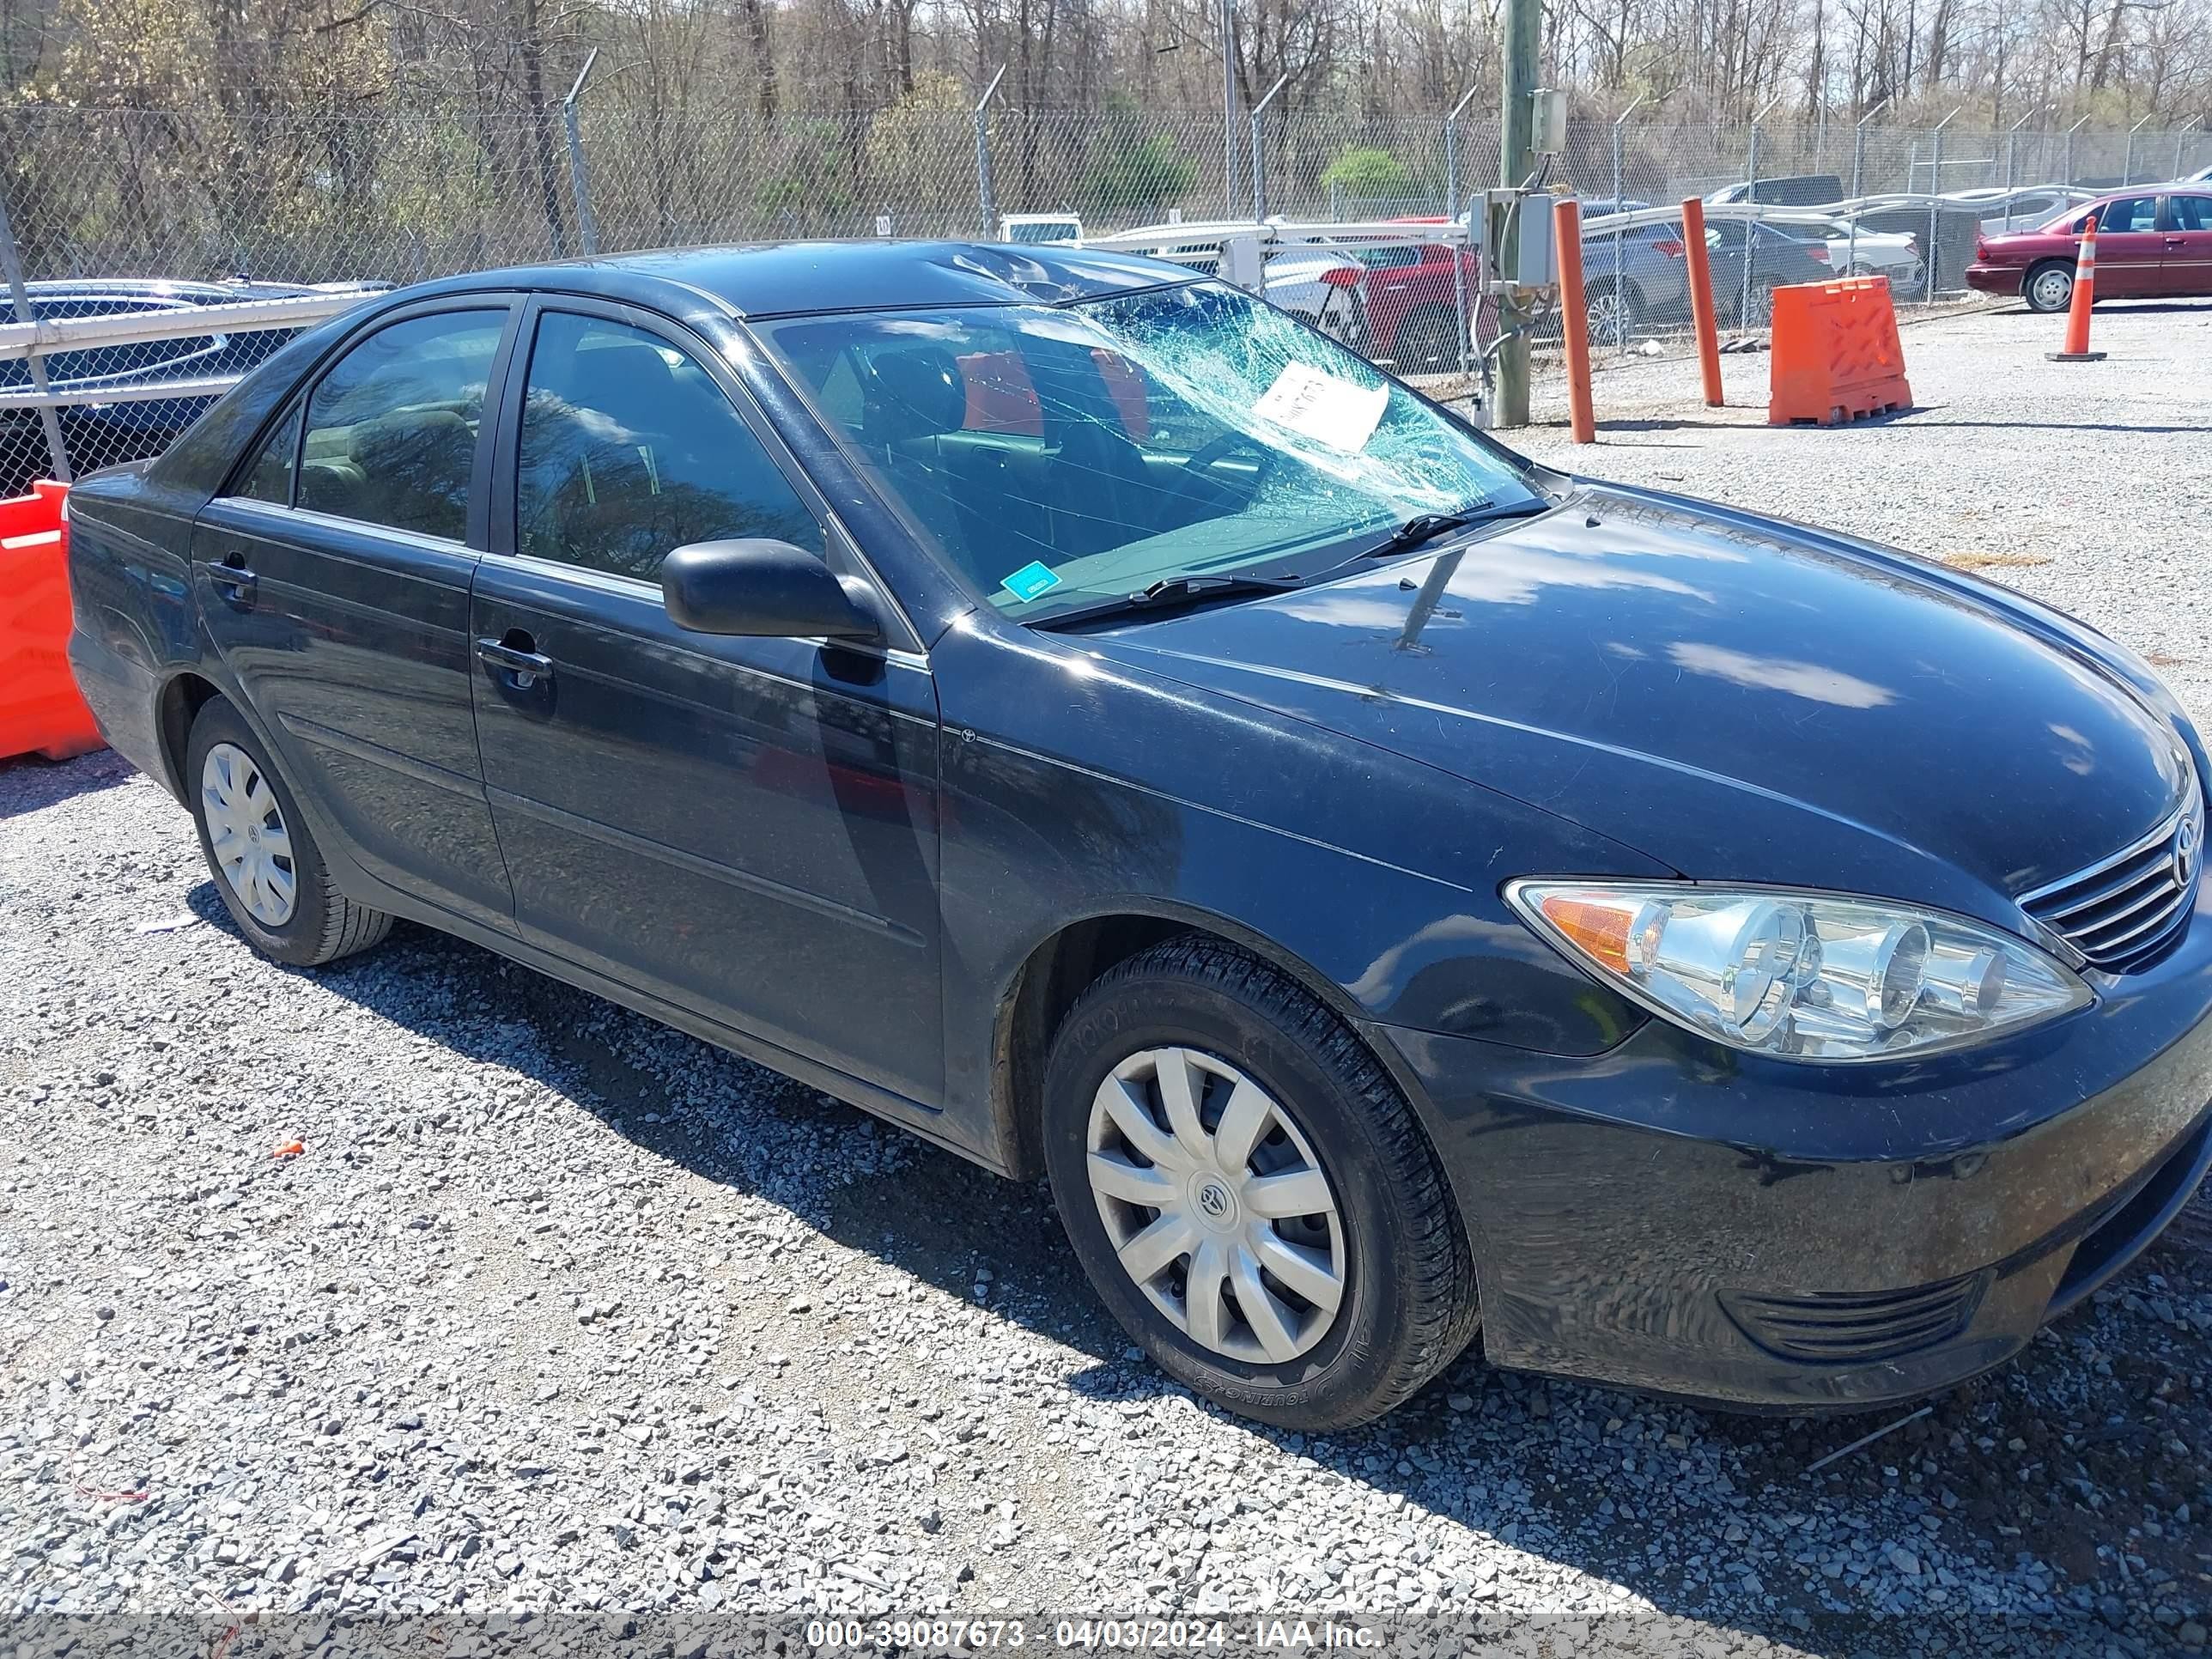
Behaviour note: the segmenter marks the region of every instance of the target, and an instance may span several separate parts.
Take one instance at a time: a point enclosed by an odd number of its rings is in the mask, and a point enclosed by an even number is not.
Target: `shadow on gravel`
[[[0,821],[47,808],[70,798],[118,786],[138,775],[135,768],[113,750],[104,750],[58,763],[33,754],[0,760]]]
[[[1220,1429],[1217,1452],[1247,1435],[1476,1534],[1616,1583],[1653,1608],[1825,1656],[1956,1653],[2146,1656],[2174,1650],[2180,1612],[2201,1618],[2205,1567],[2191,1510],[2212,1501],[2199,1452],[2212,1428],[2212,1340],[2172,1313],[2211,1284],[2202,1199],[2189,1218],[2099,1304],[2046,1332],[2014,1365],[1933,1401],[1933,1410],[1815,1474],[1807,1466],[1905,1414],[1795,1419],[1723,1415],[1588,1386],[1492,1371],[1472,1350],[1400,1412],[1363,1430],[1316,1438],[1241,1421],[1198,1404]],[[645,1148],[712,1182],[767,1198],[838,1242],[966,1300],[981,1282],[991,1311],[1088,1356],[1066,1384],[1087,1398],[1158,1408],[1181,1389],[1139,1358],[1090,1295],[1042,1187],[1012,1183],[911,1137],[882,1173],[826,1183],[784,1173],[824,1139],[857,1136],[872,1120],[806,1087],[453,939],[403,924],[382,951],[316,972],[322,987],[472,1060],[523,1072]],[[1583,1650],[1656,1653],[1624,1618],[1614,1648],[1601,1621]],[[193,910],[236,936],[210,882],[188,895]],[[2147,1297],[2166,1310],[2155,1324],[2115,1316]],[[1307,1589],[1313,1602],[1333,1589],[1325,1560]],[[1270,1540],[1285,1559],[1306,1553],[1293,1532]],[[1480,1609],[1492,1587],[1474,1582],[1458,1601]],[[665,1079],[692,1097],[738,1105],[685,1105]]]

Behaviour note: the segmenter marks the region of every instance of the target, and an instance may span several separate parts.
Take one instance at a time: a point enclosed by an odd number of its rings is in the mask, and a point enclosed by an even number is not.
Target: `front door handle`
[[[534,649],[534,641],[527,635],[512,632],[504,639],[480,638],[477,642],[477,653],[480,660],[503,672],[514,690],[531,690],[539,681],[552,678],[552,659]]]
[[[2181,249],[2185,245],[2184,239],[2180,236],[2166,236],[2164,240],[2164,246],[2169,249]]]
[[[243,554],[233,553],[226,556],[219,564],[203,563],[200,568],[211,585],[219,590],[226,603],[238,609],[248,609],[253,605],[258,584],[258,574],[246,566]]]

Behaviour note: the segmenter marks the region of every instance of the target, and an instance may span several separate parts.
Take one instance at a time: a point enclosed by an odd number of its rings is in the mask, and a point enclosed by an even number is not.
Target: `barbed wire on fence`
[[[1437,218],[1464,211],[1498,176],[1497,117],[1274,108],[1224,126],[1220,109],[1152,108],[1122,98],[1085,111],[994,103],[981,115],[948,88],[886,110],[763,114],[747,91],[695,101],[653,101],[586,87],[574,104],[520,115],[433,103],[410,113],[252,114],[14,104],[0,109],[0,191],[25,276],[35,285],[59,279],[404,283],[489,266],[651,247],[824,236],[997,237],[1000,214],[1073,215],[1094,236],[1184,217],[1276,216],[1297,222]],[[1802,203],[2037,184],[2090,191],[2175,179],[2212,162],[2212,130],[1972,131],[1812,120],[1739,125],[1591,118],[1571,121],[1563,152],[1545,163],[1544,181],[1588,200],[1667,204],[1720,191]],[[1983,217],[1929,209],[1867,215],[1860,229],[1915,243],[1913,259],[1889,268],[1900,300],[1929,300],[1959,287]],[[1589,243],[1595,344],[1616,352],[1686,320],[1667,295],[1639,287],[1634,245],[1601,235]],[[142,411],[129,422],[70,416],[88,465],[129,459],[166,440],[167,428]],[[0,483],[12,488],[52,447],[34,415],[0,408]],[[1730,271],[1736,322],[1756,325],[1764,295],[1757,242]],[[2000,224],[2039,222],[2063,198],[2008,206]],[[1362,345],[1402,372],[1421,368],[1385,339]],[[1420,336],[1427,357],[1461,355],[1428,328]],[[1451,327],[1464,339],[1471,320],[1462,293]]]
[[[533,117],[431,108],[413,115],[239,116],[221,112],[15,106],[0,111],[0,184],[29,276],[413,280],[497,264],[584,252],[583,201],[603,250],[813,236],[920,236],[995,235],[980,194],[976,120],[964,106],[762,116],[750,101],[594,106],[586,93],[572,155],[558,106]],[[1593,120],[1574,122],[1547,181],[1584,195],[1664,203],[1760,178],[1832,174],[1850,195],[2045,182],[2097,188],[2172,179],[2212,161],[2212,130],[1973,132],[1802,122],[1734,126]],[[1250,212],[1249,162],[1241,161],[1236,199],[1224,189],[1221,112],[1115,105],[1087,111],[994,106],[985,125],[994,213],[1066,212],[1105,232],[1168,219]],[[1269,111],[1261,120],[1266,212],[1300,220],[1446,214],[1452,208],[1444,118],[1308,110]],[[1497,183],[1498,124],[1492,115],[1464,118],[1455,133],[1462,194]]]

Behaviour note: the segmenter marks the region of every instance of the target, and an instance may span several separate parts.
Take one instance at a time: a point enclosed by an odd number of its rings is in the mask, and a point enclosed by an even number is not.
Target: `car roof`
[[[949,306],[1056,305],[1200,279],[1185,267],[1136,256],[1051,245],[1011,245],[949,241],[854,240],[801,242],[665,250],[491,270],[431,283],[411,293],[429,294],[504,289],[538,289],[625,298],[664,284],[708,297],[738,315],[753,317]]]

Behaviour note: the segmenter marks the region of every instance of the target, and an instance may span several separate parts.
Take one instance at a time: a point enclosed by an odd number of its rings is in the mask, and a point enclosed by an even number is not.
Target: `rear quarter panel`
[[[72,664],[82,688],[112,747],[181,799],[180,786],[162,750],[157,713],[161,690],[174,675],[188,668],[206,671],[206,653],[191,592],[188,553],[191,524],[201,501],[197,493],[165,485],[137,467],[92,475],[71,489],[69,564],[73,612]]]

